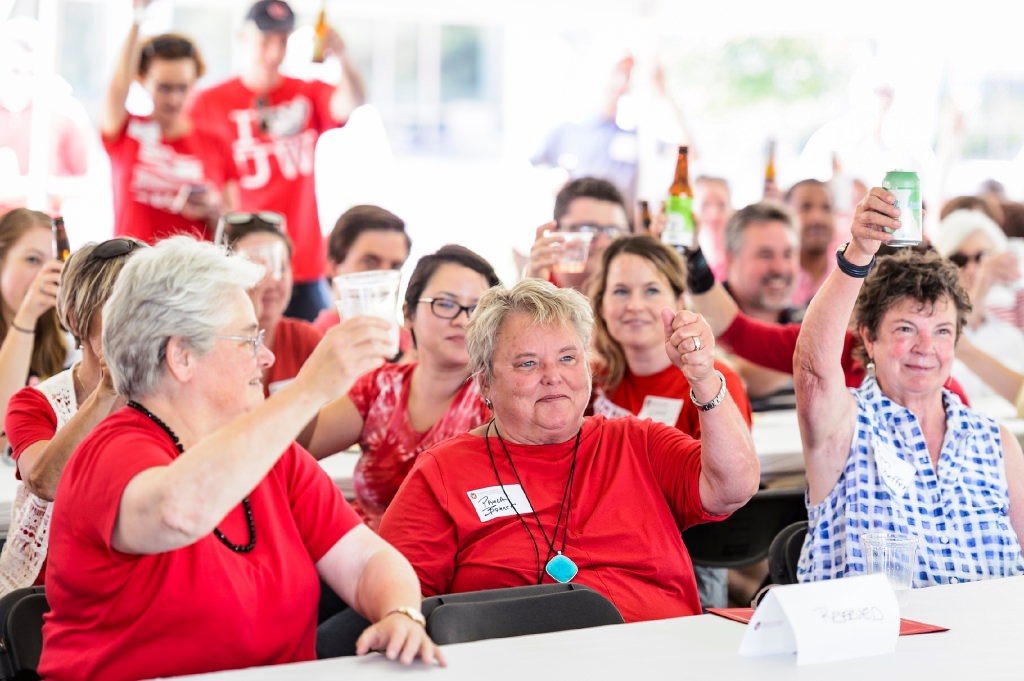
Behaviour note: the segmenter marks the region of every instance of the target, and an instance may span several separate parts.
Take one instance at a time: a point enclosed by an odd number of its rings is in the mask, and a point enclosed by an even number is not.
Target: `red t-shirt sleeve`
[[[347,502],[328,475],[317,463],[313,456],[297,444],[293,444],[277,464],[286,474],[288,494],[294,520],[312,561],[316,563],[349,531],[363,522]]]
[[[8,440],[12,450],[12,456],[16,461],[27,447],[40,441],[52,439],[57,429],[57,418],[46,397],[40,391],[29,386],[20,390],[10,399],[5,419],[5,428]]]
[[[647,450],[654,473],[681,529],[710,520],[721,520],[724,516],[711,515],[704,510],[700,494],[699,483],[702,467],[700,442],[675,428],[651,421],[639,421],[647,431]]]
[[[449,502],[447,485],[434,456],[429,451],[421,454],[385,513],[379,527],[379,534],[405,556],[413,566],[419,578],[423,595],[427,596],[450,593],[454,579],[455,555],[458,549],[455,525],[448,511]]]
[[[320,80],[303,81],[304,92],[313,102],[316,113],[316,125],[318,132],[322,133],[333,128],[343,126],[346,120],[336,121],[331,114],[331,103],[336,87]]]
[[[793,374],[793,357],[800,328],[799,324],[773,324],[753,319],[740,312],[726,331],[719,336],[718,340],[735,354],[749,361],[764,367],[789,374]]]

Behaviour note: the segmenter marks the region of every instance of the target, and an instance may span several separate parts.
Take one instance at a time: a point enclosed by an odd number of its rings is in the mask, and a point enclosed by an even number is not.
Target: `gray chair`
[[[780,531],[772,542],[769,549],[769,575],[770,583],[780,585],[795,584],[797,580],[797,567],[799,558],[808,528],[807,520],[793,523],[787,526]]]
[[[696,565],[727,568],[740,567],[754,563],[768,557],[770,544],[779,532],[791,523],[807,519],[803,488],[761,489],[742,507],[738,509],[726,520],[692,526],[683,532],[682,537],[692,561]]]
[[[39,679],[37,670],[42,648],[42,632],[43,616],[49,609],[43,586],[32,586],[13,590],[0,598],[0,681],[23,681]]]
[[[427,619],[427,631],[437,644],[451,644],[485,639],[509,637],[623,623],[623,618],[615,606],[606,597],[583,585],[570,583],[566,584],[549,584],[469,592],[431,597],[423,600],[423,612]]]

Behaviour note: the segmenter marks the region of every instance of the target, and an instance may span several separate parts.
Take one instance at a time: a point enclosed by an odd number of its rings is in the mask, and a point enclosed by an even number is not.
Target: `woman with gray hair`
[[[72,254],[62,270],[56,308],[61,324],[70,332],[81,351],[81,359],[66,370],[15,394],[9,402],[5,420],[20,481],[17,487],[8,538],[0,555],[0,594],[16,588],[44,583],[52,503],[59,480],[73,450],[98,423],[124,403],[115,393],[104,359],[101,343],[102,309],[120,272],[131,254],[145,243],[129,238],[116,238],[97,244],[86,244]]]
[[[581,293],[529,278],[508,289],[494,287],[483,296],[466,330],[471,369],[494,416],[487,424],[423,452],[383,518],[379,533],[407,556],[416,569],[426,595],[553,582],[580,582],[602,593],[616,605],[627,622],[701,613],[693,570],[679,531],[697,523],[720,520],[745,503],[758,488],[759,470],[749,431],[713,365],[714,339],[702,317],[688,311],[662,310],[666,351],[692,387],[690,397],[700,410],[701,440],[696,440],[675,428],[649,420],[583,417],[592,391],[587,351],[594,322],[589,301]]]
[[[444,661],[421,625],[419,584],[407,560],[363,525],[313,458],[292,441],[303,424],[365,371],[383,362],[388,340],[387,323],[365,318],[351,319],[331,330],[292,383],[264,402],[261,373],[274,359],[264,345],[247,289],[260,280],[263,268],[212,245],[178,235],[140,252],[125,267],[103,312],[103,345],[116,390],[128,399],[127,407],[104,420],[79,446],[61,478],[53,513],[47,597],[52,609],[45,624],[40,674],[49,679],[93,678],[124,679],[188,674],[313,659],[320,577],[373,623],[359,639],[357,653],[378,649],[408,665],[417,655],[429,662]]]

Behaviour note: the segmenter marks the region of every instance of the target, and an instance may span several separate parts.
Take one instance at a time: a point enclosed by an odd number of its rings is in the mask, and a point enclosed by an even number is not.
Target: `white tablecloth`
[[[604,679],[755,679],[759,681],[896,679],[936,681],[950,679],[1022,679],[1024,675],[1019,649],[1020,613],[1024,611],[1024,577],[914,590],[908,595],[903,617],[950,628],[947,632],[900,637],[894,654],[797,667],[794,656],[742,657],[737,653],[746,625],[708,615],[451,645],[445,648],[448,669],[427,669],[422,663],[408,669],[377,654],[179,678],[191,679],[265,681],[284,679],[322,680],[415,678],[451,681],[522,681],[526,679],[562,679],[569,681]]]

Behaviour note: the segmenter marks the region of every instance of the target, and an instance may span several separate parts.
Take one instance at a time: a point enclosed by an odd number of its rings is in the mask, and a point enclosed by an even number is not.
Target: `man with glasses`
[[[336,85],[287,77],[280,72],[288,41],[296,21],[291,7],[281,0],[260,0],[251,6],[239,34],[245,61],[241,75],[197,94],[191,113],[197,125],[209,127],[233,156],[239,178],[237,184],[237,207],[243,210],[274,210],[286,216],[285,227],[294,246],[292,266],[296,283],[285,315],[311,320],[328,304],[323,284],[324,264],[323,240],[318,217],[314,177],[314,150],[319,134],[345,123],[351,111],[365,100],[363,82],[346,56],[344,44],[336,32],[330,30],[325,51],[328,57],[340,60],[342,77]]]
[[[523,277],[545,278],[561,287],[569,287],[583,290],[589,277],[597,268],[603,251],[616,237],[630,233],[629,213],[621,191],[609,181],[592,177],[584,177],[570,181],[561,189],[556,197],[554,209],[554,221],[538,227],[529,260],[523,270]],[[586,263],[581,273],[560,272],[557,266],[564,252],[564,232],[588,232],[592,234]]]

